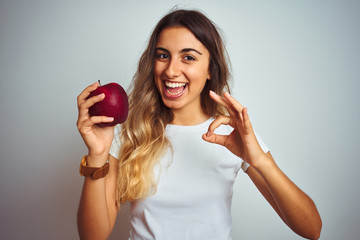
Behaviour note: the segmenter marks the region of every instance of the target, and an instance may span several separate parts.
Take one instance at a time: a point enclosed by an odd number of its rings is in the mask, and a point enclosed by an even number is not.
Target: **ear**
[[[209,80],[211,80],[211,77],[210,72],[209,72],[206,79]]]
[[[211,59],[209,60],[208,71],[207,72],[208,74],[206,79],[209,80],[211,80],[211,66],[213,65]]]

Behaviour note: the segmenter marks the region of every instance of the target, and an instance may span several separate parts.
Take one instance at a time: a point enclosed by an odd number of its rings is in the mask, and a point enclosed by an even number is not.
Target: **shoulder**
[[[120,137],[122,129],[122,128],[121,124],[117,124],[114,128],[114,141],[117,141],[115,142],[120,143]]]
[[[114,157],[117,159],[119,159],[119,155],[121,142],[120,138],[122,129],[121,124],[119,124],[114,127],[114,136],[110,149],[109,153]]]
[[[122,129],[122,125],[121,124],[117,124],[114,128],[114,136],[119,135],[120,135]]]

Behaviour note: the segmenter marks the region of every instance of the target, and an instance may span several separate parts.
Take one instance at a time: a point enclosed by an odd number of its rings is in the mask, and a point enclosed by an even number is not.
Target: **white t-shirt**
[[[237,174],[242,165],[243,161],[223,146],[206,142],[202,138],[202,134],[206,133],[210,124],[215,119],[211,118],[202,124],[190,126],[167,125],[166,134],[172,144],[173,152],[169,149],[154,170],[159,177],[157,192],[143,201],[139,200],[130,203],[130,217],[131,225],[130,240],[140,239],[173,240],[195,240],[199,239],[214,240],[231,240],[231,229],[232,225],[231,212],[231,205],[233,193],[233,184]],[[115,129],[115,137],[109,153],[119,159],[119,125]],[[221,125],[214,133],[227,135],[232,132],[232,127]],[[264,152],[268,151],[267,145],[257,136],[258,141]],[[245,171],[248,165],[243,165]]]

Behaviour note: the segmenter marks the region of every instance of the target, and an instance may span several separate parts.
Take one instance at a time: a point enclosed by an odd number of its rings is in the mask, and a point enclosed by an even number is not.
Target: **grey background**
[[[0,5],[0,170],[0,231],[3,239],[78,239],[76,225],[76,213],[83,180],[78,173],[79,160],[87,152],[75,125],[77,117],[76,97],[86,86],[100,79],[105,83],[115,81],[127,88],[152,29],[160,18],[177,3],[181,7],[200,9],[223,30],[233,69],[233,95],[248,108],[254,127],[268,145],[278,164],[287,175],[315,201],[323,220],[322,239],[356,239],[360,238],[359,181],[359,133],[360,110],[359,106],[360,6],[359,1],[309,1],[213,1],[209,0],[193,1],[41,1],[1,0]],[[233,212],[233,239],[301,239],[287,228],[259,193],[245,174],[240,173],[234,187]],[[114,231],[110,239],[126,239],[128,235],[127,207],[119,215]]]

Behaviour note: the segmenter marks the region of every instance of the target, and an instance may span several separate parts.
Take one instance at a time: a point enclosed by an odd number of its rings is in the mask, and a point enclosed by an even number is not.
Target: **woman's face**
[[[200,94],[205,86],[207,79],[210,79],[209,68],[209,62],[210,56],[208,51],[205,47],[187,28],[181,27],[172,27],[164,29],[160,34],[156,46],[156,56],[154,74],[155,82],[164,103],[167,107],[171,108],[174,113],[178,111],[201,112]]]

